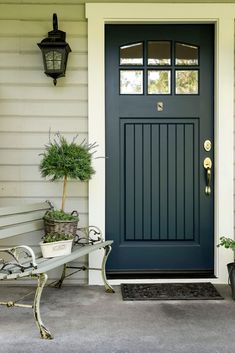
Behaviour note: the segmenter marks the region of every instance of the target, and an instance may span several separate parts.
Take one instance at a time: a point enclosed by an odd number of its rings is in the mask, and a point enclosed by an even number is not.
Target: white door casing
[[[153,3],[137,4],[131,3],[127,4],[119,3],[87,3],[86,8],[86,15],[88,21],[88,130],[90,142],[96,141],[99,146],[98,156],[105,156],[105,59],[104,28],[106,23],[215,23],[215,29],[215,142],[215,164],[214,168],[215,180],[215,278],[210,281],[214,283],[227,283],[227,273],[226,264],[232,261],[232,252],[222,248],[218,249],[216,245],[222,235],[233,237],[233,99],[234,71],[233,67],[234,55],[234,22],[235,4],[224,4],[220,3],[214,4],[171,4]],[[99,226],[105,235],[105,159],[101,158],[94,161],[95,175],[89,184],[89,224]],[[90,254],[89,261],[89,267],[96,267],[100,265],[102,254]],[[89,271],[89,284],[102,284],[100,274],[95,271]],[[119,284],[120,281],[112,281],[113,284]],[[203,279],[195,279],[195,281],[203,281]],[[161,281],[169,282],[169,279]],[[159,282],[160,280],[151,280]]]

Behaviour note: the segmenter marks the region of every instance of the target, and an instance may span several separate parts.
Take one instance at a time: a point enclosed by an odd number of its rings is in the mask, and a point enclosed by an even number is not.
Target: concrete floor
[[[126,302],[122,300],[119,286],[115,287],[116,294],[105,294],[103,287],[91,286],[65,286],[61,289],[47,288],[44,291],[41,304],[41,314],[44,322],[54,335],[54,340],[43,340],[39,338],[39,333],[34,321],[31,309],[13,308],[8,309],[4,306],[0,306],[0,353],[41,353],[46,352],[59,353],[168,353],[235,353],[235,302],[231,299],[229,286],[217,285],[216,287],[226,300],[208,301],[164,301]],[[12,299],[26,293],[31,288],[11,286],[6,287],[0,286],[0,300]]]

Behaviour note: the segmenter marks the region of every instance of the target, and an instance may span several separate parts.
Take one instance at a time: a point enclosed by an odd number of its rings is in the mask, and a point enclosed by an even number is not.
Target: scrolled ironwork
[[[101,230],[96,226],[87,226],[89,227],[78,228],[77,231],[76,237],[74,242],[75,244],[84,245],[89,245],[95,244],[95,243],[104,241],[103,238]]]
[[[22,245],[10,248],[6,248],[0,249],[0,253],[6,254],[9,258],[9,260],[8,261],[5,257],[0,258],[0,271],[5,273],[10,274],[18,270],[23,273],[26,269],[32,268],[36,269],[37,267],[36,259],[35,255],[33,251],[30,247]]]

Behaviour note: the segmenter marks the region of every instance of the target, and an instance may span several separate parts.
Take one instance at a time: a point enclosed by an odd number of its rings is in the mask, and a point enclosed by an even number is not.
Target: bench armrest
[[[74,243],[86,245],[89,244],[94,244],[98,242],[102,242],[104,241],[101,230],[98,227],[94,226],[89,226],[85,227],[79,228],[77,230],[77,235]]]
[[[0,270],[6,270],[11,272],[10,268],[11,269],[15,268],[19,268],[22,272],[27,269],[32,267],[36,269],[37,268],[36,257],[34,251],[29,246],[23,245],[13,247],[9,248],[0,248],[0,253],[6,253],[9,258],[8,262],[5,258],[0,258]]]

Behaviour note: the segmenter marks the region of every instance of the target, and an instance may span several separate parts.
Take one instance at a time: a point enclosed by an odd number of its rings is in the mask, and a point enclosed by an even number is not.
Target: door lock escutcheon
[[[203,165],[206,172],[206,182],[205,193],[206,195],[210,195],[211,193],[211,176],[212,162],[210,158],[208,157],[207,156],[204,160]]]
[[[206,141],[205,139],[204,146],[205,151],[209,152],[211,150],[212,146],[212,142],[208,139]]]

